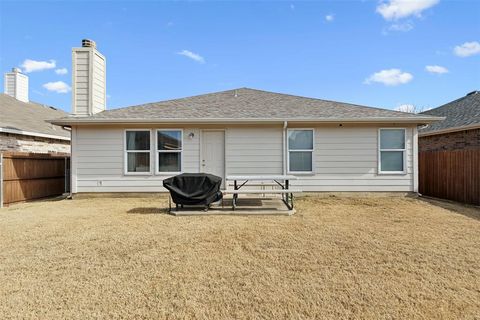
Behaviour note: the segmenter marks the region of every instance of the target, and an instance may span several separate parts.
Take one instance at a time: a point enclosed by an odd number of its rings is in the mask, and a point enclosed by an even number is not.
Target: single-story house
[[[293,184],[301,186],[303,191],[390,191],[417,192],[417,153],[418,125],[433,122],[439,118],[322,100],[244,88],[99,112],[90,116],[73,116],[55,120],[56,125],[70,126],[72,131],[72,193],[93,192],[156,192],[164,190],[161,183],[164,178],[183,172],[208,172],[223,177],[227,175],[268,174],[289,174],[299,176]]]
[[[56,125],[70,127],[72,140],[71,171],[71,193],[114,192],[153,192],[166,191],[161,184],[164,178],[184,172],[208,172],[224,178],[228,175],[285,174],[295,175],[299,179],[292,182],[304,191],[358,191],[417,192],[418,188],[418,126],[431,123],[443,118],[426,115],[419,115],[344,103],[243,88],[110,110],[106,110],[106,59],[97,49],[94,41],[84,38],[81,48],[72,48],[72,115],[51,121]]]
[[[469,150],[480,149],[480,91],[472,91],[465,96],[433,109],[420,113],[424,115],[445,117],[445,120],[429,124],[419,130],[419,151],[456,150]]]

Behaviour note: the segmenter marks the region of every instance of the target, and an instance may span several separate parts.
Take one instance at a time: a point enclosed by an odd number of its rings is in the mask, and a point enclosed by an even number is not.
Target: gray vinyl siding
[[[92,91],[92,103],[93,113],[101,112],[101,111],[105,110],[106,103],[105,98],[106,100],[105,84],[106,86],[105,71],[105,62],[102,57],[101,57],[95,53],[93,53]]]
[[[73,82],[75,85],[74,95],[73,99],[75,108],[74,113],[79,114],[89,114],[88,108],[89,98],[88,100],[89,84],[89,58],[90,60],[89,52],[85,51],[74,52],[73,67]]]
[[[151,167],[151,175],[124,175],[124,135],[125,129],[134,129],[132,128],[85,128],[79,127],[76,131],[76,140],[75,149],[73,154],[77,161],[76,166],[77,188],[77,192],[152,192],[165,191],[162,186],[162,180],[168,176],[154,174],[156,157],[153,144],[155,140],[153,139],[155,132],[152,127],[152,150],[150,159]],[[185,128],[184,134],[194,132],[195,136],[193,139],[184,136],[183,168],[185,172],[199,172],[199,134],[198,130]]]
[[[314,165],[315,174],[298,175],[298,180],[291,183],[305,191],[342,191],[413,191],[413,142],[412,138],[413,128],[406,128],[406,174],[378,174],[378,129],[387,126],[363,127],[315,127]]]
[[[16,86],[16,78],[14,73],[6,73],[4,76],[4,93],[9,95],[11,96],[15,96],[16,94],[15,90]]]
[[[337,126],[314,126],[315,135],[314,158],[314,174],[297,175],[298,179],[291,183],[305,191],[401,191],[405,192],[413,191],[413,127],[406,127],[406,174],[396,175],[381,175],[377,173],[378,161],[378,129],[389,125],[381,126],[335,127]],[[168,176],[154,174],[156,157],[152,150],[151,157],[151,175],[124,175],[124,130],[128,128],[77,127],[75,149],[73,153],[76,161],[77,192],[152,192],[165,191],[162,186],[162,180]],[[283,174],[283,151],[282,128],[264,127],[225,127],[225,143],[226,175],[275,174]],[[183,172],[200,172],[200,152],[201,129],[173,125],[168,128],[183,128]],[[155,130],[147,126],[140,129],[152,129],[152,144]],[[188,137],[189,133],[195,133],[193,138]]]
[[[241,174],[245,175],[266,174],[282,174],[283,170],[282,161],[282,128],[228,128],[226,136],[226,173],[232,175],[237,175]]]

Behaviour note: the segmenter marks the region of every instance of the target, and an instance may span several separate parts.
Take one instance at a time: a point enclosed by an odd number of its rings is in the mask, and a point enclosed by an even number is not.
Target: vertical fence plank
[[[68,155],[59,154],[55,155],[26,153],[3,153],[2,173],[3,179],[2,185],[3,197],[3,204],[8,204],[23,201],[48,197],[63,194],[66,189],[65,178],[66,172],[66,159],[70,159]]]
[[[425,151],[419,153],[419,189],[421,194],[441,198],[472,204],[480,205],[480,150],[449,150],[447,151]]]

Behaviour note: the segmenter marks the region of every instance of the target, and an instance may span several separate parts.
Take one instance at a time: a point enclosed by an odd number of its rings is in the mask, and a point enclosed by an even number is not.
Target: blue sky
[[[423,0],[408,3],[401,0],[382,1],[270,2],[207,2],[101,1],[0,2],[0,65],[2,73],[17,65],[29,72],[31,100],[70,110],[71,48],[79,46],[83,37],[97,41],[97,47],[107,58],[107,80],[108,108],[119,107],[241,87],[246,87],[394,109],[403,104],[413,104],[420,108],[435,107],[480,88],[480,1]]]

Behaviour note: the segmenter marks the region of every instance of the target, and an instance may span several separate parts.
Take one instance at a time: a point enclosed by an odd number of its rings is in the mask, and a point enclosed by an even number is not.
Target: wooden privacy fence
[[[471,204],[480,205],[480,150],[449,150],[447,151],[427,151],[419,153],[419,192],[424,195],[457,201]]]
[[[4,153],[0,155],[0,205],[41,198],[62,194],[69,191],[70,178],[69,175],[69,155],[61,154],[44,154],[22,153]]]

